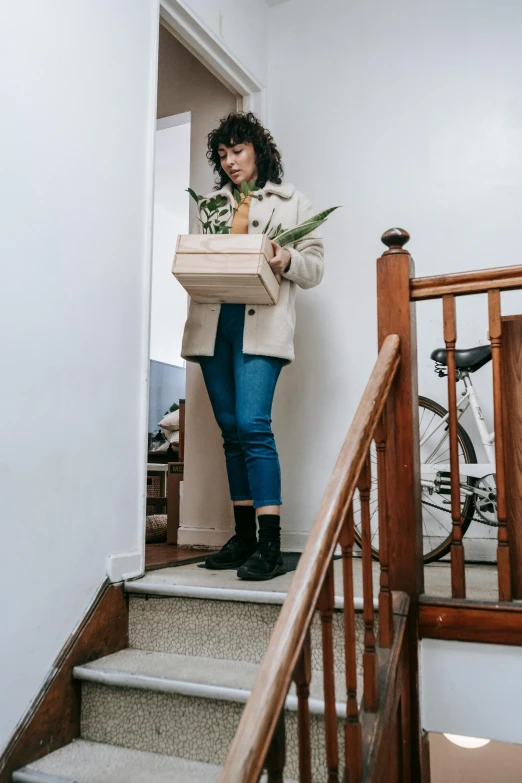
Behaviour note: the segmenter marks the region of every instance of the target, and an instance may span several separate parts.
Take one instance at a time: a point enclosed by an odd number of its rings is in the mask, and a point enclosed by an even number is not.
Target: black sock
[[[263,540],[275,543],[280,547],[280,536],[281,532],[280,523],[280,516],[275,514],[263,514],[258,516],[259,530],[259,538],[260,542]]]
[[[253,505],[234,505],[235,530],[236,534],[248,542],[252,542],[256,540],[256,517]]]

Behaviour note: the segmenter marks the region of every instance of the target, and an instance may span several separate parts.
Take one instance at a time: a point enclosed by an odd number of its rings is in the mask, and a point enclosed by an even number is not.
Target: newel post
[[[397,334],[400,339],[400,364],[391,388],[385,411],[386,443],[386,482],[388,494],[389,589],[407,592],[411,602],[409,626],[410,710],[412,780],[420,780],[420,732],[419,717],[417,608],[419,595],[423,590],[423,560],[420,483],[416,317],[415,302],[410,302],[410,280],[414,275],[414,262],[405,246],[410,237],[407,231],[394,227],[383,234],[382,241],[388,248],[377,261],[377,297],[379,350],[388,334]]]

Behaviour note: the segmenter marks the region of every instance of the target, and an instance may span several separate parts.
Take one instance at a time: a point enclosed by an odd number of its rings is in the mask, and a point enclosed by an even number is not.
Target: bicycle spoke
[[[445,529],[448,534],[451,532],[451,528],[449,529],[445,528],[441,521],[433,514],[433,512],[430,507],[424,506],[429,514],[434,519],[436,523]],[[440,509],[441,512],[445,514],[446,513],[444,509]]]
[[[428,431],[429,427],[433,420],[436,414],[434,413],[432,413],[432,417],[426,427],[424,431],[425,432],[422,432],[420,436],[420,440],[423,441],[426,433]],[[425,410],[427,409],[422,409]]]
[[[430,494],[424,487],[421,495],[422,509],[421,527],[423,536],[423,550],[425,559],[435,559],[447,550],[452,529],[449,503],[443,502],[449,499],[448,467],[450,461],[447,413],[428,400],[419,403],[419,429],[421,444],[421,464],[429,467],[429,471],[432,475],[438,472],[445,473],[442,494],[438,493],[436,486]],[[379,484],[377,474],[378,461],[376,447],[373,441],[370,452],[370,461],[372,465],[372,472],[369,503],[370,507],[371,544],[374,555],[379,552],[379,529],[378,520],[379,498]],[[361,541],[361,505],[357,490],[353,499],[355,530],[358,540]],[[470,459],[468,448],[459,431],[458,436],[458,455],[459,463],[468,463],[476,460]],[[473,496],[461,493],[461,517],[463,522],[468,519]],[[473,487],[473,483],[462,483],[463,487]]]

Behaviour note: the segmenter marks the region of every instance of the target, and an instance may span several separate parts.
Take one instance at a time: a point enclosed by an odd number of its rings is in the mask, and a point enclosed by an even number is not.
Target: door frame
[[[266,122],[266,88],[235,56],[218,36],[211,30],[179,0],[160,0],[160,23],[224,84],[238,99],[238,110],[251,111],[255,112],[262,122]]]

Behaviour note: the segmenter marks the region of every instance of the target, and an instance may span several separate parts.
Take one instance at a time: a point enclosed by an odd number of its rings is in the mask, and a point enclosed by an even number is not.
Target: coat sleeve
[[[322,281],[324,270],[324,244],[318,231],[314,231],[303,239],[288,248],[291,255],[291,262],[290,269],[282,276],[294,282],[303,289],[308,289],[316,286]],[[302,194],[298,194],[298,224],[311,217],[315,214],[310,201]]]

